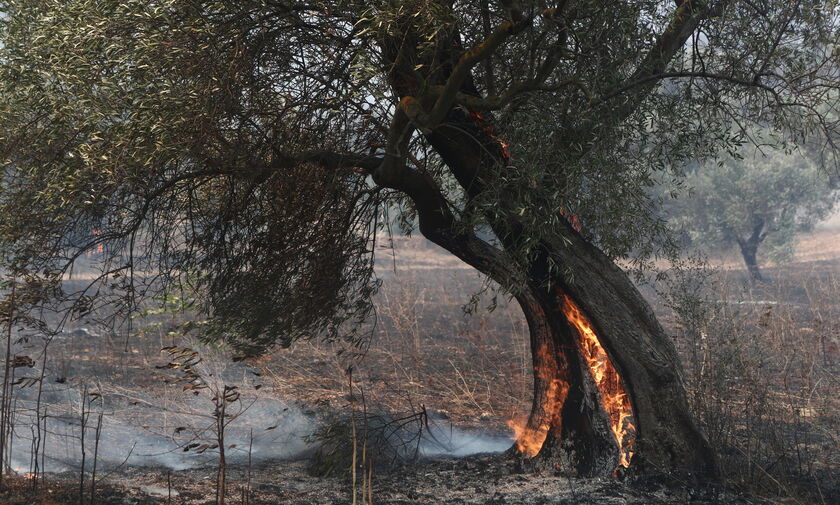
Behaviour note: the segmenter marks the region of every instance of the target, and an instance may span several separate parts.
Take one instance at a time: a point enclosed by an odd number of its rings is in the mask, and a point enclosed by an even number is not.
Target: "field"
[[[668,282],[641,286],[681,353],[692,405],[719,453],[731,494],[710,490],[703,496],[680,496],[681,483],[648,483],[648,493],[613,482],[587,482],[562,474],[533,474],[516,462],[474,454],[502,452],[512,444],[507,423],[530,409],[531,369],[527,330],[520,312],[501,295],[495,302],[474,271],[420,238],[394,237],[393,247],[378,252],[378,273],[384,283],[377,300],[377,321],[365,346],[306,341],[246,363],[232,363],[224,350],[204,349],[201,368],[206,389],[184,391],[181,370],[166,367],[171,361],[161,347],[193,345],[171,336],[178,318],[160,313],[129,330],[106,331],[84,321],[66,329],[49,346],[43,404],[48,405],[46,479],[33,494],[29,481],[19,477],[6,503],[78,503],[82,432],[87,434],[86,486],[90,486],[93,459],[100,461],[96,503],[212,503],[218,458],[212,433],[213,394],[228,384],[241,394],[226,434],[229,492],[231,503],[350,503],[350,495],[366,486],[360,474],[352,485],[345,460],[320,458],[330,477],[311,476],[309,462],[319,443],[331,444],[363,410],[380,424],[355,426],[354,442],[369,444],[370,493],[377,503],[583,503],[760,503],[763,498],[790,503],[840,503],[840,442],[836,427],[840,418],[840,225],[832,223],[803,238],[791,264],[763,266],[770,283],[752,284],[734,255],[710,259],[708,269],[694,268],[673,274]],[[33,388],[20,391],[11,464],[21,474],[32,472]],[[41,360],[42,341],[33,338],[15,350]],[[478,310],[469,316],[462,309],[479,292]],[[103,413],[100,430],[96,430],[98,413]],[[94,502],[85,486],[85,500]],[[389,434],[378,440],[373,432]]]

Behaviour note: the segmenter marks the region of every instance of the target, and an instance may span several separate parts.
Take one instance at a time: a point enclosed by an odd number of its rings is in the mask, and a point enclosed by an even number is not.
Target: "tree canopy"
[[[673,226],[688,235],[693,245],[704,244],[713,248],[739,247],[752,277],[760,279],[761,275],[756,262],[756,252],[760,247],[772,261],[781,262],[790,258],[794,249],[797,233],[807,230],[830,213],[839,197],[837,191],[832,189],[828,176],[805,152],[788,154],[778,150],[762,151],[746,149],[738,158],[692,167],[685,181],[691,193],[667,206]]]
[[[375,2],[74,0],[66,2],[9,0],[0,2],[0,149],[2,160],[0,240],[6,265],[32,272],[65,273],[80,255],[104,245],[99,282],[73,298],[80,304],[107,282],[99,300],[131,306],[148,294],[190,283],[209,318],[208,333],[255,352],[308,335],[336,336],[367,316],[377,284],[372,268],[373,241],[384,223],[419,220],[422,233],[448,243],[457,255],[474,246],[495,263],[525,264],[569,216],[577,216],[587,237],[613,258],[655,254],[668,240],[644,190],[684,160],[706,158],[733,147],[743,125],[758,123],[789,138],[818,138],[830,167],[837,126],[837,11],[833,2],[760,0],[597,2],[379,1]],[[481,171],[455,173],[434,137],[448,128],[465,130],[484,151]],[[474,229],[491,226],[498,241],[475,243]],[[511,289],[522,282],[522,273],[510,271],[496,279]]]

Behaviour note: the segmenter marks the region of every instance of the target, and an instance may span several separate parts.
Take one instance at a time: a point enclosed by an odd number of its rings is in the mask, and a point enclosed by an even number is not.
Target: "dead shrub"
[[[837,321],[837,305],[828,302],[835,293],[825,289],[818,293],[818,284],[804,278],[784,284],[749,286],[742,292],[734,280],[702,268],[677,271],[666,288],[665,303],[673,312],[676,341],[685,363],[685,377],[692,407],[718,453],[723,476],[731,484],[751,493],[776,498],[788,498],[800,503],[828,503],[840,497],[836,427],[838,419],[836,370],[835,359],[826,355],[828,345],[814,345],[835,338],[826,324],[826,311],[835,311],[830,320]],[[809,286],[809,298],[801,300],[796,296],[803,285]]]
[[[324,409],[321,413],[318,426],[313,433],[305,438],[306,442],[314,446],[315,450],[309,469],[310,473],[316,476],[322,476],[350,474],[354,468],[362,474],[370,466],[381,472],[398,465],[416,460],[420,455],[420,442],[427,425],[425,410],[399,415],[391,414],[380,410],[373,412],[366,410],[341,411],[334,409]]]

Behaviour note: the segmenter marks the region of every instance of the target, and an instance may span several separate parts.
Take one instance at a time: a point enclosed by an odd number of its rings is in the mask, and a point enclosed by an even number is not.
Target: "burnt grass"
[[[371,494],[375,503],[508,504],[750,504],[772,503],[821,504],[840,503],[840,443],[836,427],[840,419],[840,252],[834,231],[825,238],[806,241],[807,249],[788,265],[763,267],[769,283],[751,284],[736,261],[727,262],[711,279],[706,303],[687,311],[697,318],[686,325],[650,285],[642,288],[681,353],[691,405],[720,455],[725,487],[679,481],[669,474],[619,479],[579,479],[559,471],[537,471],[508,454],[429,458],[376,466]],[[483,287],[475,272],[418,239],[404,239],[392,263],[388,252],[379,270],[384,285],[377,302],[378,320],[369,343],[360,348],[338,343],[302,342],[248,363],[257,373],[261,394],[306,407],[309,412],[347,412],[361,407],[401,415],[425,411],[461,430],[495,436],[509,435],[505,421],[525,414],[531,406],[531,369],[526,326],[519,310],[484,293],[475,314],[466,317],[461,307]],[[171,374],[155,368],[167,362],[159,348],[171,344],[169,314],[150,319],[148,332],[129,335],[97,328],[93,321],[78,321],[51,344],[47,380],[70,389],[97,384],[105,395],[146,398],[169,394]],[[244,497],[248,468],[237,462],[228,466],[228,503],[275,504],[350,504],[353,490],[348,470],[325,476],[312,476],[309,459],[266,459],[252,465],[250,492]],[[97,485],[95,504],[214,504],[216,470],[209,457],[199,468],[174,471],[162,466],[122,466]],[[79,503],[78,469],[49,474],[36,492],[23,477],[11,477],[0,504],[67,505]],[[23,351],[37,355],[36,339]],[[91,503],[87,488],[84,503]]]
[[[408,466],[374,477],[372,496],[375,503],[398,505],[425,504],[550,505],[768,505],[773,502],[742,496],[717,486],[684,483],[665,476],[650,476],[640,479],[621,481],[613,479],[578,479],[560,473],[535,473],[525,468],[520,460],[511,457],[481,455],[455,459],[434,459],[415,466]],[[249,493],[243,467],[232,467],[227,502],[232,504],[249,503],[256,505],[351,505],[353,489],[348,475],[313,478],[302,461],[284,461],[253,467]],[[94,502],[103,505],[160,505],[164,504],[203,505],[214,503],[214,469],[202,469],[172,472],[139,467],[124,470],[117,480],[100,487]],[[49,505],[78,503],[78,485],[75,474],[54,475],[47,486],[35,491],[30,490],[28,481],[20,479],[13,483],[12,496],[6,495],[3,503],[10,505]],[[89,503],[90,496],[85,494],[85,503]]]

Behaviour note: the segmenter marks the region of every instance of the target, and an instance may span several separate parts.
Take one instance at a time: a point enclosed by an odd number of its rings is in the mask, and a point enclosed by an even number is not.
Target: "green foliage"
[[[805,231],[829,215],[840,195],[829,185],[829,177],[813,159],[798,151],[789,153],[780,150],[743,148],[736,156],[716,163],[710,162],[691,168],[685,180],[690,192],[665,206],[673,227],[687,236],[694,245],[716,248],[726,248],[748,242],[758,230],[756,238],[767,256],[776,262],[782,262],[790,258],[794,250],[797,232]]]
[[[826,2],[696,2],[703,30],[660,63],[660,39],[672,37],[673,5],[651,0],[620,3],[604,10],[603,2],[585,1],[565,10],[551,2],[325,2],[78,0],[63,2],[3,0],[0,11],[0,263],[59,278],[88,253],[97,254],[98,275],[88,290],[66,295],[87,309],[95,292],[98,305],[117,304],[125,315],[141,307],[140,301],[189,286],[209,340],[226,341],[249,354],[310,337],[364,339],[361,323],[371,314],[371,297],[378,287],[372,265],[375,234],[393,223],[410,229],[418,211],[414,195],[374,182],[372,160],[384,160],[399,99],[394,88],[407,88],[422,108],[431,109],[468,48],[480,48],[497,26],[507,38],[468,71],[449,112],[468,112],[489,153],[507,141],[512,157],[483,171],[484,192],[474,196],[435,150],[416,117],[398,166],[422,175],[454,215],[460,232],[473,234],[505,221],[522,232],[516,244],[493,244],[524,272],[544,242],[561,240],[567,216],[577,215],[587,236],[614,258],[644,259],[674,250],[646,192],[664,174],[679,181],[671,167],[731,149],[737,134],[732,122],[768,124],[784,138],[837,133],[837,11]]]
[[[314,335],[336,338],[344,320],[363,320],[370,310],[369,296],[375,290],[368,241],[376,206],[375,194],[350,171],[335,172],[304,163],[283,170],[275,152],[286,143],[314,148],[339,141],[327,132],[335,118],[311,119],[324,112],[287,104],[312,98],[293,84],[302,63],[284,41],[314,27],[292,27],[266,46],[268,35],[237,22],[260,4],[243,3],[234,9],[223,3],[78,1],[59,5],[45,2],[5,2],[0,72],[3,160],[1,207],[8,217],[0,225],[0,241],[8,246],[7,261],[35,271],[64,272],[83,254],[107,245],[100,259],[101,280],[115,287],[114,301],[133,309],[140,299],[185,285],[198,294],[197,308],[210,317],[206,338],[227,340],[249,353]],[[324,53],[336,41],[322,38]],[[266,110],[279,111],[268,121],[261,113]],[[334,96],[323,100],[334,110]]]

